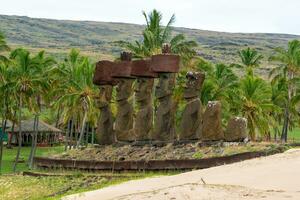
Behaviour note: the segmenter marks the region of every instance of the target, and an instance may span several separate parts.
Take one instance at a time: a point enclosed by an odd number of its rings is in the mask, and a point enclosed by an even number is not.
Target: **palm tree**
[[[278,108],[271,103],[271,92],[270,88],[266,82],[260,78],[251,75],[247,75],[244,79],[241,80],[240,85],[240,90],[239,103],[235,105],[240,108],[240,111],[243,117],[247,118],[248,124],[249,134],[252,140],[256,140],[256,130],[259,130],[260,134],[264,136],[269,132],[269,126],[270,112],[278,110]]]
[[[40,51],[36,56],[32,58],[32,62],[36,64],[36,68],[34,74],[36,78],[37,76],[39,80],[39,84],[35,86],[35,93],[33,97],[32,98],[36,101],[33,107],[32,111],[33,111],[35,116],[34,119],[34,125],[33,129],[35,133],[34,134],[32,140],[32,146],[30,154],[28,160],[29,168],[32,168],[33,164],[33,158],[35,155],[37,143],[37,138],[39,130],[38,129],[39,120],[39,116],[41,112],[41,103],[42,99],[45,103],[50,87],[50,75],[49,73],[50,69],[56,62],[52,57],[46,56],[45,55],[45,51]]]
[[[235,94],[233,93],[237,93],[236,91],[238,87],[238,78],[234,73],[231,68],[231,67],[224,64],[217,64],[213,66],[211,70],[209,68],[201,93],[201,100],[204,105],[205,105],[209,102],[207,101],[216,100],[221,101],[224,109],[224,115],[227,116],[231,112],[231,108],[236,98],[230,98]]]
[[[79,55],[79,51],[73,49],[70,53],[68,58],[58,68],[58,73],[65,77],[64,81],[60,85],[54,92],[58,97],[56,103],[56,107],[60,106],[63,110],[62,115],[66,122],[72,121],[81,121],[81,129],[79,138],[77,142],[77,147],[81,144],[85,128],[86,122],[90,120],[95,120],[96,108],[96,98],[98,95],[98,90],[93,83],[92,79],[95,65],[91,63],[87,57],[82,57]]]
[[[246,68],[247,74],[253,76],[253,72],[254,68],[260,67],[258,66],[260,65],[262,58],[263,60],[263,56],[259,54],[256,50],[248,47],[248,48],[241,50],[238,53],[241,60],[242,64],[238,64],[235,66],[240,67]]]
[[[33,105],[32,97],[34,97],[37,91],[38,93],[37,87],[44,84],[43,79],[38,72],[39,72],[39,68],[38,64],[35,60],[30,57],[30,52],[24,49],[20,48],[11,52],[10,57],[12,61],[11,73],[13,74],[10,81],[12,85],[12,93],[14,97],[18,100],[18,113],[19,111],[18,120],[19,129],[18,138],[18,149],[15,162],[13,167],[13,171],[15,172],[20,154],[22,143],[22,122],[21,124],[22,116],[22,110],[24,106],[26,106],[31,109]]]
[[[2,119],[2,123],[1,126],[2,130],[0,134],[0,175],[1,173],[2,164],[3,146],[3,137],[5,133],[7,120],[9,118],[9,114],[10,108],[9,110],[10,104],[8,103],[9,101],[8,87],[8,82],[9,78],[8,75],[8,71],[7,69],[8,67],[6,62],[0,62],[0,94],[2,94],[2,98],[0,100],[0,111]]]
[[[274,61],[281,63],[271,71],[270,76],[274,76],[276,78],[283,75],[286,81],[287,87],[286,94],[287,100],[284,106],[284,119],[281,137],[282,141],[287,141],[289,125],[292,120],[291,117],[291,113],[292,99],[295,98],[297,99],[297,93],[295,85],[299,81],[297,75],[299,75],[300,69],[300,41],[296,40],[288,42],[288,49],[280,48],[275,48],[275,55],[271,56],[269,60]]]
[[[147,15],[144,11],[143,13],[146,23],[146,27],[143,33],[143,42],[137,41],[133,43],[126,42],[122,42],[122,45],[132,52],[133,52],[134,56],[138,58],[142,58],[161,53],[161,48],[164,43],[171,43],[171,51],[178,54],[182,56],[184,62],[186,62],[193,58],[196,54],[196,52],[194,49],[197,45],[197,43],[193,41],[186,41],[184,34],[179,34],[172,37],[172,26],[175,21],[175,15],[172,15],[166,26],[162,26],[162,14],[158,11],[154,9],[154,10]]]

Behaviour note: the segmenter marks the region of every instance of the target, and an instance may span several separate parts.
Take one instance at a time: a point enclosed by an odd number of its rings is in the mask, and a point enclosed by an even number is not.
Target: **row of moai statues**
[[[221,104],[217,101],[209,102],[203,115],[202,112],[202,105],[199,96],[205,78],[205,74],[200,72],[188,72],[186,76],[186,83],[184,89],[184,98],[186,103],[181,120],[179,134],[175,133],[175,109],[172,97],[176,78],[176,74],[179,70],[180,58],[178,55],[170,54],[170,45],[164,45],[162,49],[162,54],[152,56],[151,59],[137,60],[131,60],[131,53],[125,52],[121,53],[121,57],[120,61],[113,62],[109,61],[99,61],[96,66],[94,77],[94,84],[98,85],[100,89],[100,98],[98,104],[100,111],[100,118],[98,124],[96,137],[98,144],[104,145],[119,142],[172,142],[176,140],[183,141],[199,140],[208,141],[219,141],[223,140],[232,141],[241,141],[247,137],[246,129],[247,121],[243,118],[237,117],[230,119],[225,134],[222,129],[221,116]],[[111,109],[111,103],[114,86],[116,90],[117,113],[114,121]],[[155,89],[155,98],[158,104],[157,109],[153,112],[153,91],[155,79],[158,79]],[[138,111],[134,113],[133,97]]]

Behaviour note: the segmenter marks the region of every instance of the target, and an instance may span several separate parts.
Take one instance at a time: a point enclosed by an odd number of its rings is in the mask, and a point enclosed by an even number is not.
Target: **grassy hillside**
[[[86,54],[96,59],[110,58],[119,54],[120,49],[116,43],[121,40],[132,41],[141,39],[141,31],[144,29],[142,25],[119,23],[98,22],[86,21],[77,21],[59,20],[41,19],[17,16],[12,16],[0,15],[0,30],[4,32],[8,39],[9,44],[13,47],[20,46],[24,46],[33,50],[46,49],[52,54],[61,57],[71,48],[80,48]],[[179,33],[183,33],[190,39],[196,40],[199,44],[198,51],[201,56],[213,62],[224,62],[228,63],[235,62],[237,58],[237,51],[247,45],[256,48],[265,55],[265,62],[263,67],[267,67],[267,57],[272,53],[272,49],[278,46],[285,46],[289,40],[296,39],[300,39],[300,36],[284,34],[266,34],[262,33],[256,34],[232,33],[219,32],[182,28],[175,28],[175,32]]]

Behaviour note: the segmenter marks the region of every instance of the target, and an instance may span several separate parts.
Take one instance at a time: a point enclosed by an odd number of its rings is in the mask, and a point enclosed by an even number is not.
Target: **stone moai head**
[[[151,95],[153,87],[154,81],[154,79],[152,78],[144,78],[140,77],[139,79],[138,77],[135,87],[135,94],[136,100],[137,102],[141,102],[146,100],[150,100],[151,102]]]
[[[134,80],[135,79],[130,79],[120,78],[117,80],[118,82],[116,89],[117,94],[116,95],[116,100],[118,101],[127,100],[132,94],[132,87]]]
[[[112,96],[112,92],[113,86],[111,85],[103,85],[99,86],[100,92],[100,94],[99,98],[97,102],[98,106],[100,109],[104,107],[109,106],[109,105],[111,101]]]
[[[187,81],[184,88],[184,98],[186,99],[195,98],[193,97],[198,97],[205,79],[205,75],[204,73],[196,72],[187,72],[186,77]]]
[[[169,96],[170,96],[174,93],[173,92],[175,85],[175,73],[159,73],[159,81],[156,87],[155,95],[158,99],[163,98]]]

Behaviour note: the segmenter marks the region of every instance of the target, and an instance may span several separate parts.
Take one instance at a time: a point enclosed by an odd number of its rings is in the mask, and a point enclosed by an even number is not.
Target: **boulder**
[[[246,118],[238,117],[232,117],[228,122],[227,127],[225,133],[225,140],[229,142],[233,142],[244,141],[247,137],[247,120]]]
[[[209,101],[206,109],[203,116],[203,120],[202,139],[204,141],[216,141],[223,140],[224,138],[224,134],[222,129],[221,112],[221,103],[218,101]]]

